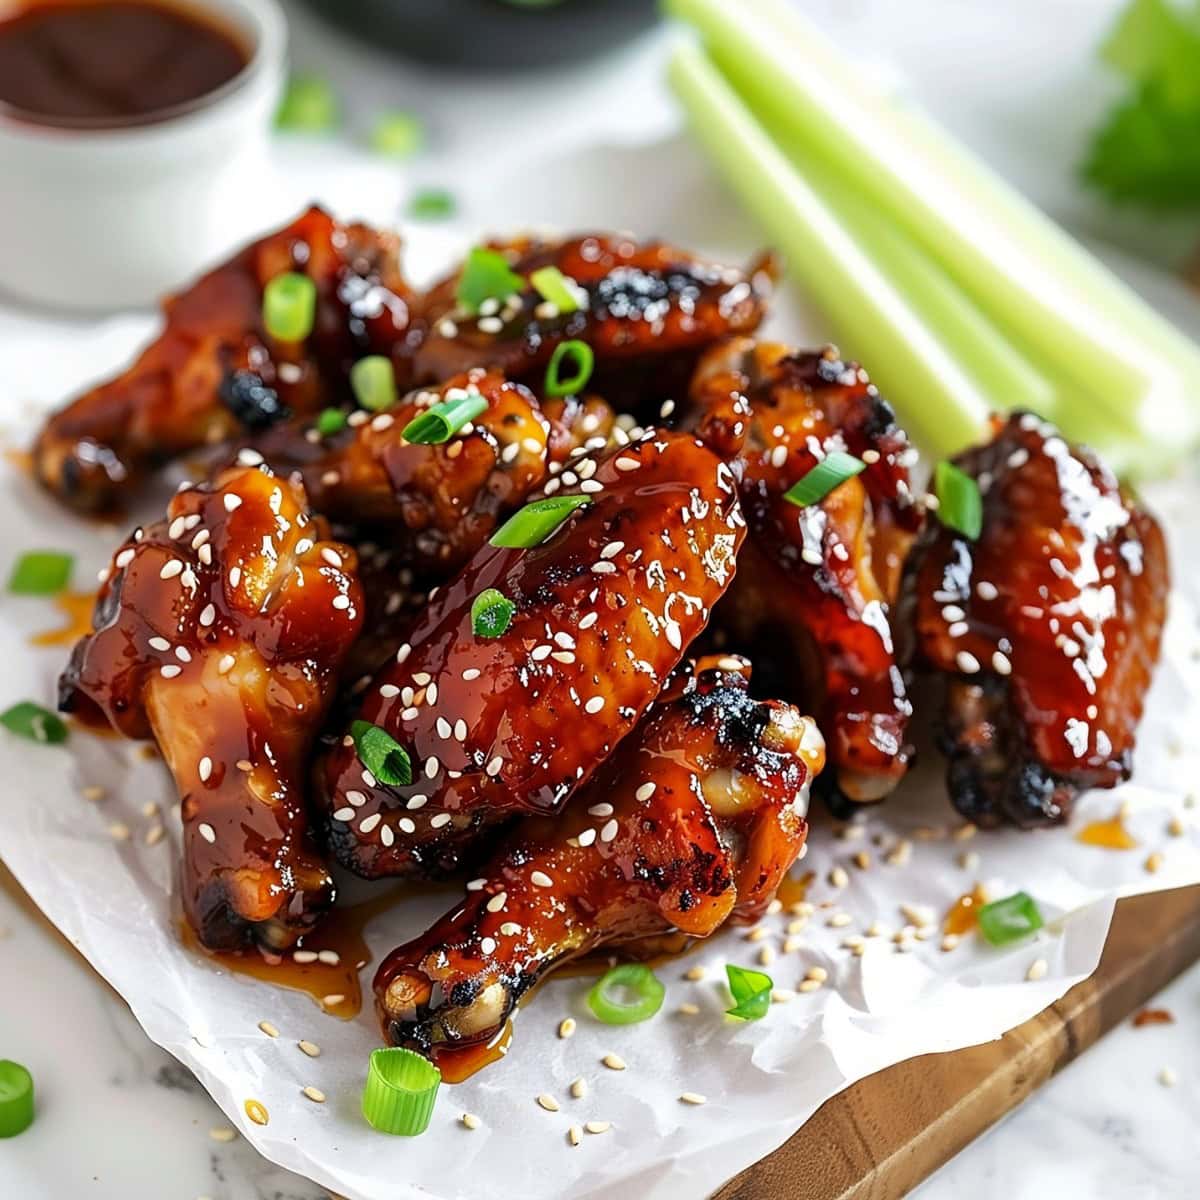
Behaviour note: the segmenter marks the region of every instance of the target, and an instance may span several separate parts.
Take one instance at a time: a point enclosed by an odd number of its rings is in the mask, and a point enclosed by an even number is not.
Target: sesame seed
[[[899,910],[906,920],[915,926],[920,927],[933,925],[936,919],[933,909],[927,906],[908,903],[903,903],[899,906]]]
[[[279,1038],[279,1030],[269,1021],[263,1020],[258,1023],[258,1027],[267,1037],[275,1038]]]
[[[849,883],[849,876],[845,869],[839,866],[835,866],[829,873],[829,881],[830,885],[836,888],[845,888]]]
[[[299,964],[304,965],[315,963],[319,957],[315,951],[307,950],[295,950],[292,955],[293,961]]]
[[[432,779],[437,775],[440,768],[440,762],[436,756],[432,755],[426,760],[425,767],[425,774],[427,778]]]
[[[592,828],[588,828],[579,834],[577,840],[579,845],[586,848],[595,842],[596,838],[596,830]]]
[[[109,826],[108,830],[109,834],[114,840],[125,841],[130,838],[130,830],[126,824],[118,822]]]
[[[84,799],[93,802],[97,802],[104,799],[107,793],[104,787],[97,785],[90,785],[81,789],[81,794]]]
[[[486,886],[487,880],[483,878],[477,878],[470,881],[466,884],[466,890],[471,891],[477,891],[481,890]]]
[[[171,559],[164,564],[160,571],[160,579],[164,580],[168,580],[181,574],[183,570],[184,565],[182,561],[177,559]]]
[[[401,832],[410,835],[416,832],[416,824],[411,818],[405,817],[400,817],[397,821],[397,826]],[[389,847],[394,844],[395,836],[390,827],[385,826],[381,833],[381,840],[385,846]]]
[[[209,1138],[215,1142],[222,1143],[232,1143],[238,1135],[234,1129],[227,1127],[217,1127],[209,1130]]]
[[[587,811],[591,815],[597,817],[609,817],[614,811],[613,806],[609,803],[603,802],[590,806]]]
[[[379,689],[379,694],[384,698],[388,699],[396,697],[400,694],[400,688],[393,684],[382,684]]]
[[[228,513],[234,512],[242,503],[242,498],[238,495],[234,493],[226,493],[223,498],[224,507]]]
[[[333,1007],[342,1003],[345,999],[344,994],[337,993],[324,996],[321,1000],[322,1005],[326,1007]]]
[[[700,966],[695,966],[688,969],[684,974],[683,978],[688,981],[697,982],[703,980],[706,975],[706,971],[704,967]]]
[[[1175,1085],[1177,1081],[1177,1074],[1170,1066],[1163,1066],[1159,1072],[1157,1077],[1160,1084],[1165,1087],[1171,1087]]]
[[[165,836],[165,830],[162,824],[156,823],[147,830],[145,837],[145,844],[152,847],[162,841]]]
[[[1161,867],[1164,861],[1164,857],[1161,852],[1155,851],[1150,854],[1145,861],[1144,868],[1148,873],[1156,873]]]
[[[980,665],[977,658],[972,654],[966,651],[958,651],[955,660],[959,671],[965,674],[970,674],[977,673],[980,669]]]
[[[455,722],[454,731],[455,738],[460,742],[465,742],[467,735],[467,728],[465,720],[460,718]]]
[[[770,454],[770,462],[773,467],[777,468],[781,468],[786,464],[788,456],[788,448],[782,444],[774,446]]]
[[[442,717],[438,717],[435,726],[438,736],[444,739],[448,739],[451,735],[452,730],[448,721]]]
[[[576,1020],[570,1016],[562,1020],[558,1027],[558,1035],[560,1039],[570,1038],[574,1033],[576,1029]]]
[[[406,801],[406,808],[409,810],[417,810],[425,806],[428,800],[427,796],[423,794],[414,794]]]
[[[602,828],[599,835],[601,842],[605,843],[609,843],[614,840],[617,835],[619,828],[618,821],[614,818],[608,821]]]
[[[954,950],[958,945],[960,940],[959,935],[951,933],[944,936],[941,943],[941,949],[946,952]]]
[[[604,1055],[601,1061],[604,1066],[611,1070],[617,1071],[621,1071],[625,1070],[627,1065],[623,1059],[618,1055],[610,1052]]]
[[[230,570],[228,574],[229,583],[232,588],[236,589],[240,584],[242,573],[240,566],[233,566]]]
[[[324,1093],[318,1089],[312,1086],[307,1086],[302,1089],[302,1094],[311,1101],[315,1103],[325,1103],[326,1097]]]
[[[998,675],[1007,676],[1011,674],[1012,670],[1011,662],[1005,654],[998,650],[993,653],[991,661],[993,669]]]
[[[677,1010],[680,1015],[697,1015],[700,1011],[699,1006],[691,1002],[687,1002],[679,1005]]]
[[[692,1092],[683,1092],[679,1098],[681,1102],[691,1105],[702,1105],[706,1103],[707,1099],[703,1094]]]
[[[1031,981],[1037,981],[1044,977],[1048,971],[1048,964],[1046,960],[1042,958],[1038,958],[1031,964],[1026,973],[1026,980]]]
[[[478,668],[470,668],[463,671],[461,676],[464,681],[472,681],[476,679],[480,676],[481,672]]]
[[[556,1099],[549,1094],[543,1093],[537,1097],[537,1103],[540,1107],[549,1112],[558,1112],[560,1107]]]
[[[553,886],[553,880],[545,873],[539,870],[536,870],[531,873],[530,880],[536,887],[548,888]]]
[[[587,1133],[592,1134],[601,1134],[611,1130],[611,1122],[593,1120],[585,1123],[584,1127]]]
[[[114,560],[115,566],[119,569],[123,569],[132,561],[135,556],[135,550],[132,548],[127,548],[119,553]]]
[[[325,965],[338,965],[340,962],[340,956],[337,951],[329,950],[322,950],[318,952],[318,960]]]
[[[515,922],[507,921],[500,925],[500,933],[505,936],[515,936],[522,931],[521,925]]]
[[[810,993],[816,991],[822,986],[822,982],[818,980],[805,978],[798,986],[798,991],[802,993]]]
[[[349,608],[351,602],[349,597],[342,593],[338,593],[332,600],[332,607],[336,610],[344,610]]]
[[[603,560],[593,564],[590,571],[595,574],[604,575],[615,574],[617,569],[615,565],[611,561]]]
[[[360,822],[359,831],[364,834],[369,834],[379,825],[382,818],[380,813],[375,813],[366,817]]]
[[[639,786],[635,793],[635,799],[640,802],[644,802],[650,798],[654,793],[657,785],[653,782],[646,782]]]
[[[852,856],[853,863],[861,870],[868,870],[871,865],[871,858],[869,853],[864,850],[860,850]]]
[[[759,949],[758,958],[759,964],[765,966],[771,965],[775,959],[775,952],[771,946],[764,946]]]
[[[623,456],[617,458],[614,464],[618,471],[627,472],[639,469],[640,465],[640,461],[633,458]]]
[[[209,756],[203,756],[198,765],[198,774],[199,778],[202,783],[207,782],[211,776],[213,767],[212,761]]]
[[[434,815],[430,820],[430,827],[436,829],[441,828],[451,822],[451,814],[444,812]]]
[[[221,676],[226,674],[234,667],[236,660],[232,654],[226,654],[220,660],[218,664],[218,672]]]
[[[507,900],[507,894],[504,890],[492,896],[487,902],[486,907],[488,911],[494,913],[500,911],[504,906]]]
[[[481,939],[480,946],[481,953],[485,955],[491,955],[496,951],[497,944],[494,938],[488,936]]]
[[[207,843],[215,844],[216,838],[216,833],[212,826],[205,822],[201,822],[197,828],[200,835]]]

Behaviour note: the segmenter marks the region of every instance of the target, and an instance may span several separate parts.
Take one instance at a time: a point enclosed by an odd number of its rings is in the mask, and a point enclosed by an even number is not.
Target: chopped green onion
[[[393,364],[388,357],[381,355],[370,355],[358,360],[351,368],[350,379],[353,392],[361,407],[374,412],[382,412],[393,406],[398,399]]]
[[[347,423],[347,415],[343,410],[335,408],[326,408],[318,415],[315,426],[318,433],[323,437],[329,437],[343,430]]]
[[[949,461],[940,461],[935,470],[935,492],[938,502],[938,516],[943,524],[974,540],[980,536],[983,521],[982,498],[977,481]]]
[[[557,346],[549,362],[545,377],[544,390],[548,396],[561,396],[577,394],[587,383],[592,375],[594,364],[594,354],[589,344],[575,339],[563,342]],[[575,374],[567,379],[561,377],[562,364],[567,358],[574,359]]]
[[[28,1070],[18,1063],[8,1060],[0,1060],[0,1138],[12,1137],[21,1133],[32,1124],[34,1117],[34,1091],[32,1078]]]
[[[40,743],[58,744],[67,740],[68,732],[66,724],[54,713],[32,702],[25,701],[17,703],[0,714],[0,724],[15,734]]]
[[[350,732],[360,761],[380,783],[389,786],[406,786],[412,783],[412,769],[409,755],[402,746],[383,729],[366,721],[356,720],[351,724]]]
[[[994,946],[1000,946],[1023,939],[1043,927],[1044,922],[1036,902],[1025,892],[1018,893],[982,906],[978,911],[977,917],[980,930],[986,940]]]
[[[361,1102],[363,1115],[372,1127],[381,1132],[395,1135],[415,1136],[424,1132],[430,1122],[441,1080],[441,1071],[421,1055],[404,1048],[383,1048],[374,1050],[370,1057],[368,1075]]]
[[[275,126],[284,131],[312,133],[326,132],[336,127],[340,119],[338,100],[330,84],[322,78],[310,75],[297,75],[288,80],[285,93],[275,114]]]
[[[411,197],[408,208],[408,215],[413,219],[424,220],[448,219],[454,215],[456,210],[456,202],[453,194],[449,190],[438,188],[426,188],[417,192]]]
[[[279,341],[298,342],[306,339],[313,329],[317,299],[315,283],[308,276],[293,272],[286,272],[272,278],[264,287],[262,312],[264,325],[268,334]]]
[[[395,111],[382,114],[377,120],[370,134],[370,145],[375,152],[391,158],[402,159],[410,157],[422,148],[425,142],[425,129],[420,119],[408,112]]]
[[[472,603],[471,614],[473,632],[477,637],[488,638],[499,637],[507,631],[516,608],[515,604],[496,588],[488,588],[479,594]]]
[[[626,963],[610,969],[597,981],[588,993],[588,1005],[595,1016],[604,1023],[614,1025],[632,1024],[646,1020],[655,1015],[661,1007],[665,996],[665,987],[648,966],[636,963]]]
[[[407,442],[419,444],[440,444],[447,441],[464,426],[486,411],[489,402],[477,391],[470,391],[451,399],[445,399],[419,414],[405,426],[402,435]]]
[[[557,267],[547,266],[534,271],[529,278],[534,287],[544,300],[554,305],[562,315],[577,311],[580,307],[577,294]]]
[[[758,1020],[765,1016],[771,1004],[771,995],[774,984],[770,976],[760,971],[727,964],[726,969],[730,991],[736,1003],[726,1013],[743,1020]]]
[[[31,551],[22,555],[14,565],[9,581],[9,591],[16,594],[29,595],[53,595],[62,591],[68,584],[74,561],[73,555],[52,551]]]
[[[804,507],[817,503],[842,483],[862,472],[867,465],[861,459],[839,451],[833,451],[811,469],[785,493],[784,499],[798,506]]]
[[[518,511],[490,537],[490,544],[496,547],[519,548],[530,548],[539,545],[550,537],[575,509],[591,503],[591,497],[586,495],[555,496],[531,502]]]
[[[463,267],[456,294],[457,303],[468,312],[475,313],[484,302],[490,299],[503,301],[508,295],[524,291],[526,281],[519,275],[512,271],[507,259],[498,251],[484,247],[475,247],[469,253]]]

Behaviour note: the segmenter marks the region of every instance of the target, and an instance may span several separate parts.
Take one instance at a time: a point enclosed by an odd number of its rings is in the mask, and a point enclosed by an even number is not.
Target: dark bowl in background
[[[307,0],[326,19],[345,28],[374,45],[382,45],[415,59],[433,63],[497,70],[559,63],[590,57],[627,40],[650,26],[657,19],[657,0]]]

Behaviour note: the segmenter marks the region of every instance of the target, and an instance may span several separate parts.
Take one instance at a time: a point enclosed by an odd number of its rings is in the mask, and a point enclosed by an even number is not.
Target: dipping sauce
[[[0,101],[18,110],[21,117],[33,123],[61,126],[108,127],[153,122],[227,84],[245,67],[250,57],[248,48],[234,31],[217,24],[195,9],[151,0],[30,0],[0,22]]]

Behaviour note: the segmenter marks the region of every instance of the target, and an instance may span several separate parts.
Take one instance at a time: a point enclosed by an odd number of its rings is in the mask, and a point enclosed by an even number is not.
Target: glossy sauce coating
[[[288,226],[248,246],[164,304],[165,328],[126,371],[86,392],[47,420],[34,447],[34,468],[38,480],[67,505],[86,511],[116,508],[150,470],[186,452],[251,431],[260,431],[292,414],[311,413],[346,396],[348,368],[366,354],[392,354],[408,337],[410,295],[398,269],[398,239],[360,225],[342,226],[321,209],[311,208]],[[262,325],[262,288],[283,272],[303,272],[315,281],[318,299],[313,332],[303,343],[281,343],[269,337]]]
[[[546,488],[591,498],[542,543],[529,549],[484,547],[453,581],[434,595],[395,658],[364,691],[358,718],[383,728],[406,750],[413,764],[413,784],[394,788],[379,787],[344,740],[320,766],[330,847],[341,863],[367,877],[443,870],[452,866],[481,830],[523,811],[554,812],[586,780],[651,703],[729,584],[744,529],[729,468],[692,437],[665,433],[598,457],[579,457]],[[476,637],[469,612],[476,596],[495,587],[517,606],[510,625],[499,638]]]
[[[185,914],[205,947],[233,950],[254,940],[279,950],[310,927],[333,900],[333,884],[309,833],[304,790],[309,751],[334,689],[340,663],[361,625],[362,601],[353,549],[324,540],[324,521],[308,514],[302,489],[258,469],[228,471],[212,483],[183,490],[172,499],[166,520],[134,534],[116,553],[95,605],[94,631],[77,645],[60,682],[61,707],[103,716],[128,737],[154,736],[177,784],[184,827],[183,897]]]
[[[665,693],[594,778],[557,818],[533,817],[522,819],[469,885],[465,900],[418,938],[390,953],[375,977],[377,1005],[387,1042],[417,1049],[439,1063],[473,1047],[482,1050],[503,1030],[521,996],[552,970],[580,954],[674,931],[696,938],[709,936],[728,920],[753,922],[761,915],[805,843],[808,784],[823,765],[823,747],[814,722],[784,703],[750,699],[745,661],[724,658],[681,669]]]
[[[959,456],[957,464],[978,481],[983,503],[983,530],[976,542],[939,523],[932,524],[912,563],[917,653],[926,665],[948,676],[944,742],[950,758],[948,782],[955,805],[978,824],[1039,825],[1063,820],[1078,789],[1111,786],[1127,778],[1145,694],[1159,653],[1169,580],[1164,540],[1156,521],[1121,491],[1114,477],[1089,452],[1069,446],[1053,426],[1028,413],[994,418],[994,440]]]
[[[835,351],[791,352],[784,346],[741,338],[712,349],[701,362],[691,387],[692,422],[700,424],[702,437],[737,457],[742,505],[750,532],[735,583],[713,620],[738,648],[772,648],[763,656],[769,687],[795,702],[815,706],[835,776],[828,779],[850,801],[878,801],[902,779],[910,754],[905,732],[912,708],[897,664],[891,622],[905,558],[922,518],[909,486],[908,466],[913,454],[891,410],[858,366],[840,361]],[[803,509],[784,498],[787,491],[835,449],[870,460],[865,470]]]

